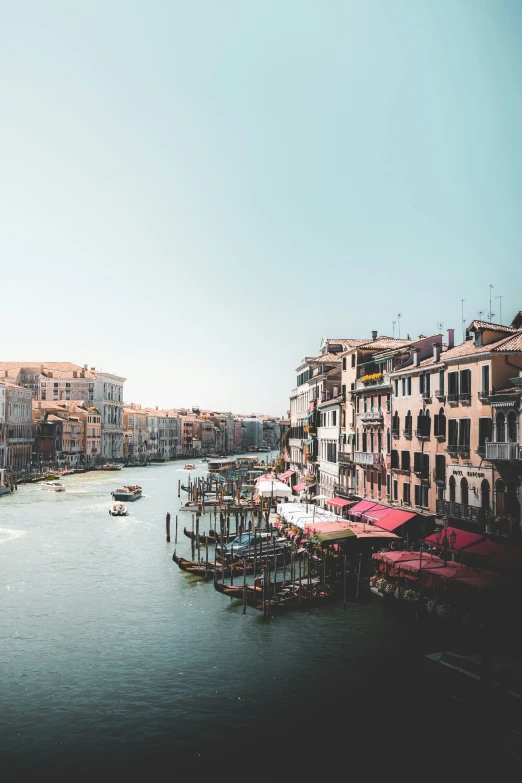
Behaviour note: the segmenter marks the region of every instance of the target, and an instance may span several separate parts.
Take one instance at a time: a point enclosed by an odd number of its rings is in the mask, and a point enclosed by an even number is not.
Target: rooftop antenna
[[[465,299],[461,299],[461,313],[462,333],[462,340],[464,343],[465,335],[465,330],[464,323],[465,325],[464,313],[464,309],[463,304],[464,306]]]
[[[443,322],[437,322],[437,327],[436,327],[438,332],[442,333],[443,327],[444,326]]]
[[[392,324],[392,337],[394,337],[395,333],[395,327],[396,321],[393,321]]]
[[[398,337],[400,340],[400,320],[402,316],[402,314],[400,313],[397,314],[398,330]]]
[[[484,312],[483,310],[479,310],[478,313],[477,313],[480,318],[480,320],[483,320]]]
[[[501,303],[502,297],[501,295],[497,296],[496,295],[495,299],[499,299],[499,307],[500,305],[499,314],[499,323],[502,324],[502,307]]]
[[[495,314],[492,311],[492,301],[491,293],[494,286],[494,285],[490,284],[489,287],[489,306],[488,321],[492,322],[491,321]]]

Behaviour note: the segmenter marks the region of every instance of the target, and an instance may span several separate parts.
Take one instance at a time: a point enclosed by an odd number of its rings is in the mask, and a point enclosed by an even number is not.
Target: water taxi
[[[236,461],[232,459],[223,458],[225,459],[220,459],[212,460],[208,462],[208,469],[209,473],[218,473],[225,472],[232,469],[236,467]]]
[[[113,503],[109,510],[110,516],[126,516],[128,513],[127,507],[122,503]]]
[[[58,481],[46,481],[41,484],[43,490],[47,490],[59,492],[60,491],[65,491],[65,485]]]
[[[142,490],[141,486],[135,485],[126,485],[122,487],[111,493],[114,501],[133,501],[141,497],[142,497]]]
[[[197,467],[193,464],[191,463],[184,465],[184,469],[189,471],[191,470],[195,470],[196,468]]]

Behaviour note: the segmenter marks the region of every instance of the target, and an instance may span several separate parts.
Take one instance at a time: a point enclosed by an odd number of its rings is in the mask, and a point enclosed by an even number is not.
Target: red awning
[[[364,500],[356,504],[349,512],[350,516],[360,517],[362,513],[376,506],[381,505],[372,501]]]
[[[375,503],[372,508],[362,513],[361,518],[366,521],[371,521],[374,519],[373,515],[381,514],[385,514],[390,511],[390,507],[377,503]]]
[[[295,471],[289,470],[285,472],[281,474],[280,474],[278,478],[281,480],[285,480],[289,478],[293,475],[294,475]]]
[[[513,548],[505,544],[500,544],[490,540],[484,539],[466,547],[466,555],[471,555],[492,556],[490,555],[500,556],[505,555],[511,552]]]
[[[448,539],[448,551],[457,551],[461,549],[464,549],[485,539],[485,535],[470,532],[456,528],[448,527],[446,531]],[[441,543],[437,544],[435,533],[424,539],[429,545],[442,548],[442,543],[444,536],[444,531],[441,531]],[[454,548],[450,546],[449,537],[452,530],[455,532],[456,536]]]
[[[306,488],[306,484],[305,483],[301,483],[294,486],[293,489],[294,490],[298,492],[299,492],[305,489]]]
[[[327,500],[327,504],[332,506],[336,508],[343,508],[349,505],[353,505],[356,501],[353,501],[337,497],[333,497],[335,498]]]
[[[375,525],[385,530],[393,531],[415,516],[415,513],[403,511],[398,509],[389,509],[387,513],[381,515],[379,519],[375,523]]]

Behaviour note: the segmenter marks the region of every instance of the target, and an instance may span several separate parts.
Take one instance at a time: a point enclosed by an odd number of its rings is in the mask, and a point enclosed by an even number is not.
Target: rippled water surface
[[[21,486],[18,491],[0,499],[0,639],[1,683],[0,749],[3,763],[15,769],[77,771],[150,769],[161,764],[210,762],[219,755],[230,760],[230,750],[283,740],[302,748],[357,737],[362,727],[381,725],[385,694],[392,688],[408,686],[408,631],[371,602],[291,614],[266,621],[252,608],[243,616],[241,607],[215,592],[212,586],[181,573],[172,561],[178,480],[188,477],[179,462],[113,472],[65,476],[66,493],[46,492],[38,484]],[[139,483],[145,497],[129,505],[130,516],[113,519],[108,512],[111,491],[123,483]],[[190,541],[180,531],[191,515],[180,511],[178,553],[190,557]],[[165,543],[165,512],[172,512],[172,544]],[[205,474],[205,464],[198,463],[195,475]]]

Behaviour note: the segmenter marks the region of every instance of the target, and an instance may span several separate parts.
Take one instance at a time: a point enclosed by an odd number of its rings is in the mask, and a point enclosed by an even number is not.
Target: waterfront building
[[[123,459],[123,439],[124,435],[123,416],[123,386],[125,378],[91,368],[96,376],[91,400],[89,395],[90,404],[97,408],[101,416],[101,432],[102,436],[101,445],[103,458],[110,461]]]
[[[289,466],[300,479],[309,474],[317,477],[317,466],[315,460],[309,458],[305,459],[306,455],[310,454],[309,447],[305,447],[304,441],[316,437],[317,417],[317,406],[322,400],[323,385],[329,371],[341,365],[341,356],[343,352],[365,342],[363,339],[352,338],[332,339],[323,339],[321,346],[321,352],[318,356],[305,358],[297,368],[297,385],[290,394],[290,434],[288,438]],[[314,429],[310,432],[305,432],[305,427],[313,425]],[[313,388],[313,398],[310,392],[310,379],[314,379],[311,384]],[[311,451],[317,453],[317,446],[313,446]]]
[[[318,493],[333,499],[335,495],[336,487],[339,482],[339,467],[338,456],[341,432],[341,420],[344,401],[344,396],[341,390],[341,362],[337,366],[310,379],[310,388],[315,392],[314,383],[322,385],[318,396],[312,395],[316,401],[317,411],[315,419],[317,423],[317,429],[314,423],[304,428],[308,435],[307,446],[305,459],[312,461],[317,460],[317,474],[319,481]],[[312,436],[317,430],[317,440]]]
[[[149,455],[148,450],[149,435],[148,420],[148,415],[146,410],[142,408],[140,404],[134,403],[124,404],[123,413],[124,441],[124,457],[127,461],[145,462]]]
[[[182,434],[182,453],[186,455],[193,455],[193,445],[195,425],[196,416],[193,414],[186,414],[181,416]]]
[[[33,436],[35,440],[33,446],[33,462],[56,460],[62,459],[67,465],[93,465],[102,461],[101,448],[101,415],[95,407],[81,400],[62,401],[58,402],[33,400]],[[59,420],[76,420],[80,423],[77,427],[72,423],[66,426],[62,424],[56,425]],[[54,449],[51,445],[52,432],[56,429]],[[41,416],[42,410],[49,414],[47,418]]]
[[[247,450],[254,450],[263,445],[263,422],[262,418],[256,417],[245,417],[243,421],[245,436],[245,445]]]
[[[6,387],[0,380],[0,469],[5,468],[5,452],[6,424],[6,414],[5,410],[6,402]]]
[[[2,400],[4,405],[4,467],[16,470],[25,470],[30,467],[32,450],[32,398],[31,391],[24,387],[5,380],[0,379],[0,384],[3,388]]]
[[[280,449],[281,437],[281,431],[280,424],[278,419],[270,416],[263,416],[263,446],[270,449],[272,451],[276,451]]]
[[[243,450],[243,424],[241,418],[235,416],[233,424],[233,451],[240,454]]]

